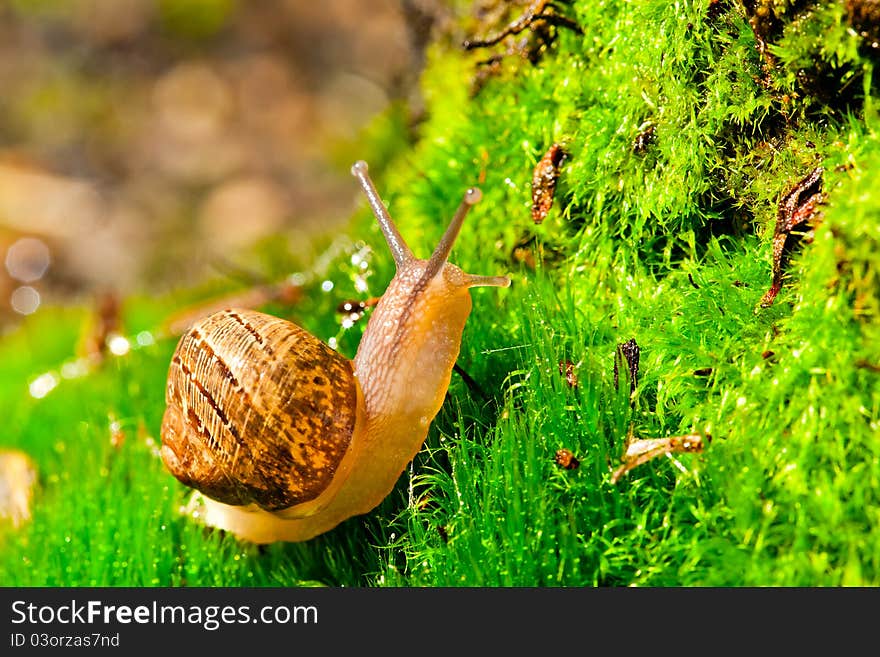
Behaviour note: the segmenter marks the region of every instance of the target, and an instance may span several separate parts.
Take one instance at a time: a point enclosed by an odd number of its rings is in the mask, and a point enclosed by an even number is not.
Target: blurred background
[[[359,135],[378,113],[413,96],[425,42],[437,10],[420,0],[324,0],[316,3],[297,0],[6,0],[0,4],[0,267],[0,332],[47,303],[75,303],[109,290],[118,295],[159,292],[196,281],[212,266],[271,238],[294,250],[318,229],[325,231],[348,220],[360,199],[349,173]]]

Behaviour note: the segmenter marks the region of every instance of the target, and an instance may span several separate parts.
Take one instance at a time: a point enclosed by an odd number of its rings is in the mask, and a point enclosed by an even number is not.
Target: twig
[[[467,50],[492,46],[498,43],[508,36],[518,34],[539,20],[548,24],[571,29],[577,33],[582,35],[582,29],[576,22],[566,17],[552,13],[544,13],[545,9],[552,7],[551,0],[535,0],[521,17],[509,24],[503,30],[485,39],[464,40],[463,47]]]

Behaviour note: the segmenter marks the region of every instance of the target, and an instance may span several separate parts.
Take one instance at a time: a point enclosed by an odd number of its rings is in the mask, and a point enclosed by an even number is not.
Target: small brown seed
[[[580,464],[579,460],[577,459],[569,449],[561,448],[555,453],[555,463],[562,468],[569,470],[573,470],[578,468]]]
[[[575,365],[571,360],[560,361],[558,365],[560,374],[564,375],[567,384],[572,388],[576,388],[578,384],[578,379],[577,374],[575,371]]]

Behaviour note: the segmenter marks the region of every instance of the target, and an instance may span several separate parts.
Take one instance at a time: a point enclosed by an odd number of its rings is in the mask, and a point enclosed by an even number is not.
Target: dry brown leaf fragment
[[[703,451],[706,443],[710,442],[712,437],[708,434],[691,433],[683,435],[663,438],[629,440],[623,459],[623,463],[612,474],[611,483],[615,485],[620,478],[636,467],[660,456],[677,453],[698,453]]]
[[[783,196],[778,205],[777,216],[773,239],[773,261],[771,285],[758,304],[762,308],[770,307],[781,289],[783,277],[792,245],[789,241],[794,229],[809,224],[821,216],[818,206],[825,202],[826,196],[822,191],[822,176],[824,171],[823,167],[817,167],[800,181],[788,192]]]
[[[531,185],[532,203],[531,215],[535,224],[541,224],[547,216],[553,204],[561,164],[567,154],[564,149],[559,143],[554,143],[543,156],[535,168]]]
[[[618,344],[615,355],[613,372],[615,389],[619,384],[619,367],[625,363],[630,383],[630,391],[631,395],[635,393],[638,381],[640,354],[640,349],[635,339],[631,339],[623,343]]]
[[[33,489],[37,479],[36,469],[31,459],[23,452],[16,450],[1,450],[0,455],[0,522],[9,521],[16,529],[31,518],[31,502],[33,495]]]

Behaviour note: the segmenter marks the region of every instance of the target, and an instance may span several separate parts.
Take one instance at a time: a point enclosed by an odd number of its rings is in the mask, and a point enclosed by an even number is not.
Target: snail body
[[[470,188],[430,260],[416,259],[400,235],[369,178],[366,163],[358,162],[351,168],[365,192],[397,265],[397,272],[370,317],[354,359],[350,361],[295,324],[256,311],[231,309],[217,312],[195,324],[180,339],[169,370],[160,454],[175,478],[201,492],[200,513],[204,522],[256,543],[307,540],[329,530],[350,517],[369,512],[385,498],[425,440],[430,424],[443,402],[471,306],[470,287],[510,285],[504,276],[474,276],[446,261],[469,208],[481,198],[479,190]]]

